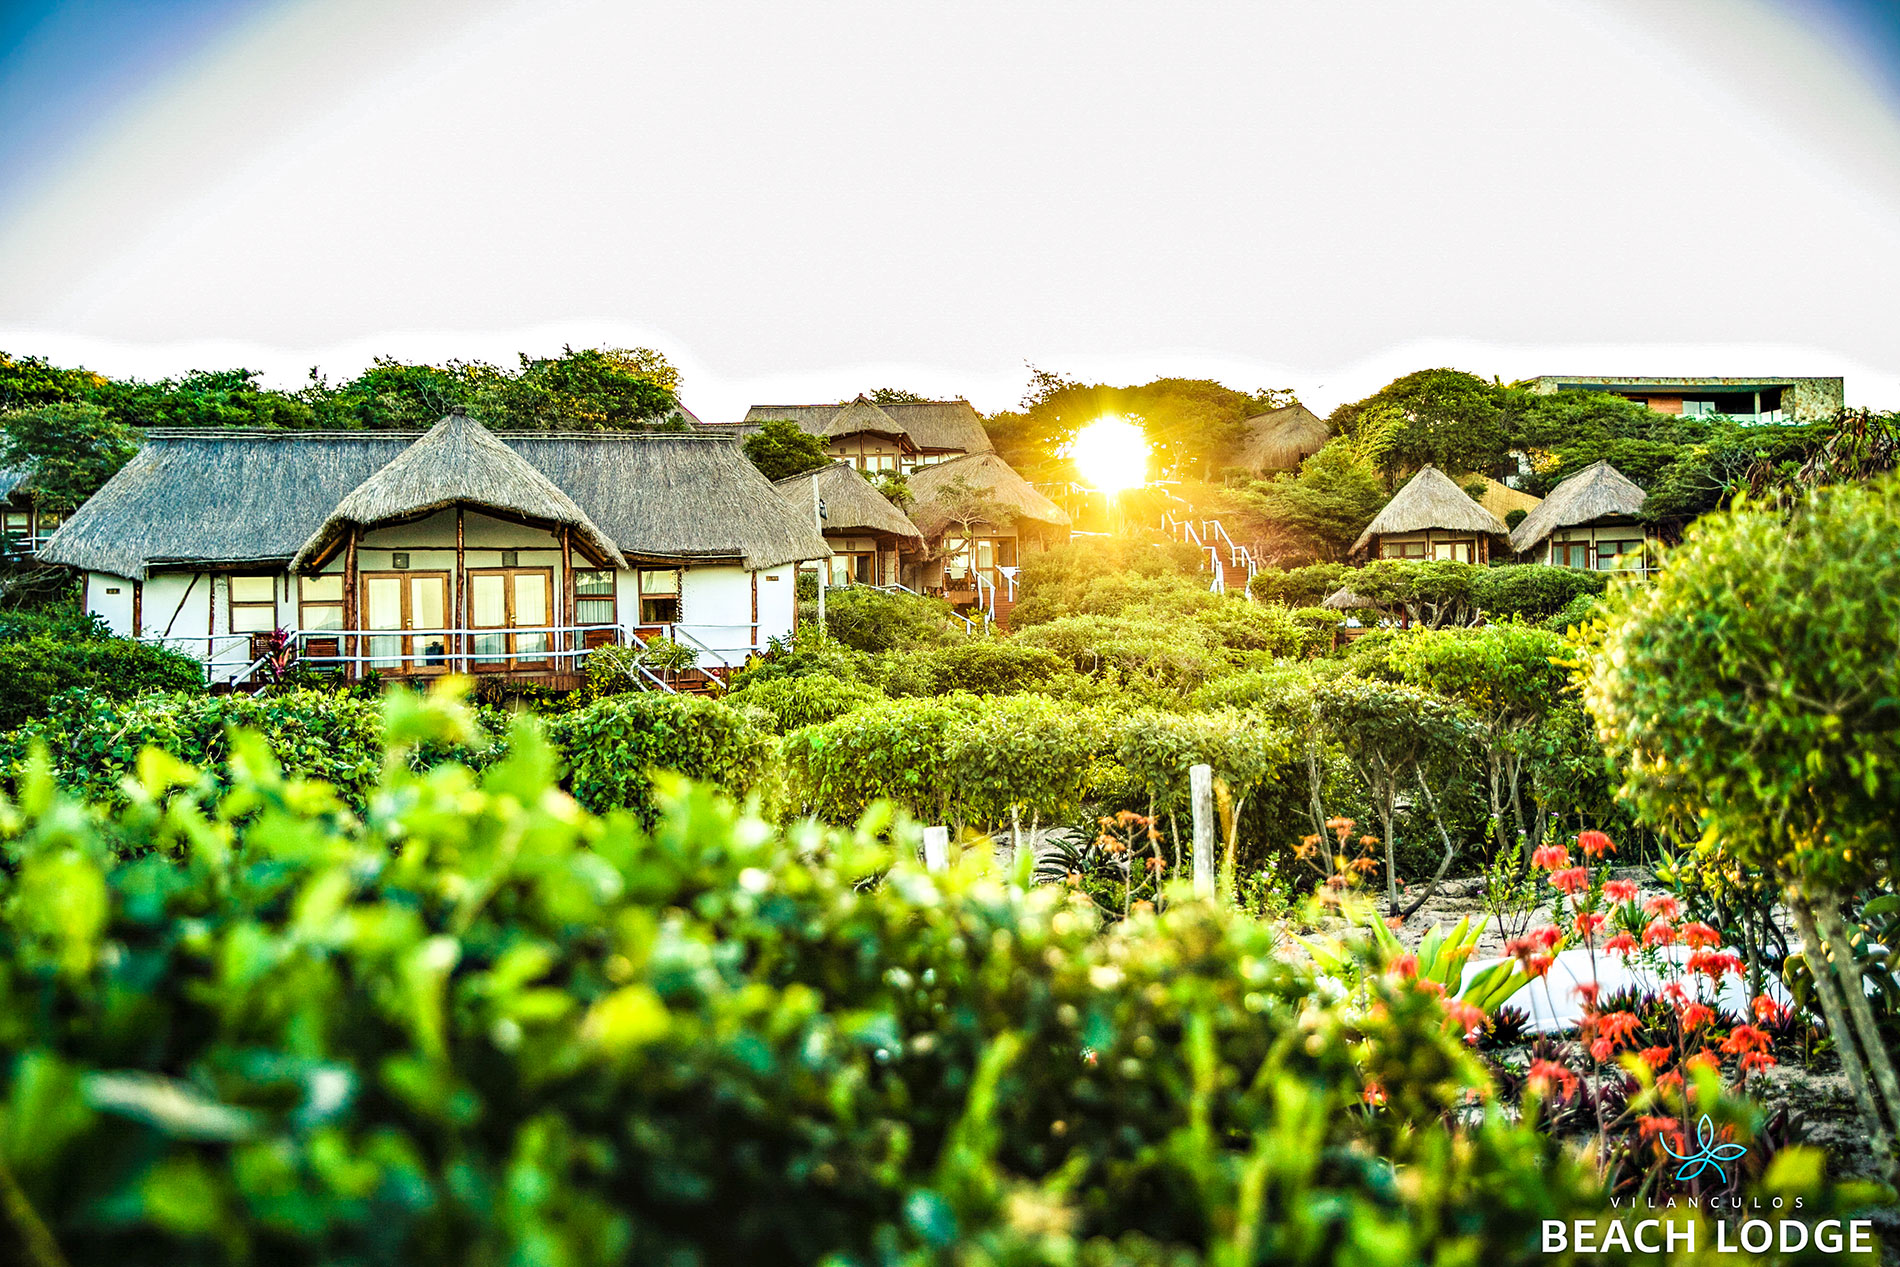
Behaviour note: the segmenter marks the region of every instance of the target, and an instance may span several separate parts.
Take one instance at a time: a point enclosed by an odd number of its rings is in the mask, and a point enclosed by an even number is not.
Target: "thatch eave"
[[[1351,547],[1351,553],[1360,553],[1377,537],[1437,530],[1509,537],[1509,531],[1500,519],[1474,501],[1450,477],[1429,463],[1419,470],[1378,514]]]
[[[1520,554],[1530,551],[1557,530],[1618,520],[1639,520],[1648,494],[1606,460],[1599,460],[1561,482],[1539,506],[1524,518],[1511,535],[1511,548]]]

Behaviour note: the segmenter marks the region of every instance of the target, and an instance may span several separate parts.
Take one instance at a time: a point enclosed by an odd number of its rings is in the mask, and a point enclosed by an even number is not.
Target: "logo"
[[[1696,1152],[1686,1155],[1673,1150],[1666,1139],[1659,1141],[1668,1155],[1683,1163],[1674,1176],[1677,1181],[1693,1180],[1708,1170],[1714,1170],[1721,1182],[1727,1183],[1728,1176],[1721,1163],[1735,1161],[1747,1154],[1747,1148],[1739,1144],[1718,1142],[1710,1116],[1704,1114],[1697,1124]]]

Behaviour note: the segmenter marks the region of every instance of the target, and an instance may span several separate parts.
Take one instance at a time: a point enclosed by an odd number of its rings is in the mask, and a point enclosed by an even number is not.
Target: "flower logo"
[[[1695,1179],[1706,1170],[1713,1169],[1724,1184],[1729,1179],[1721,1163],[1736,1161],[1748,1152],[1745,1146],[1732,1143],[1718,1143],[1710,1116],[1705,1113],[1697,1124],[1697,1152],[1687,1155],[1674,1152],[1665,1138],[1658,1141],[1665,1152],[1683,1164],[1674,1176],[1679,1182]]]

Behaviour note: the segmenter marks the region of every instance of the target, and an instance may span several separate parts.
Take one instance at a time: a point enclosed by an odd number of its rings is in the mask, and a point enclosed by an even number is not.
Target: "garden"
[[[295,674],[258,696],[204,694],[191,666],[54,611],[0,618],[0,763],[0,1258],[27,1263],[1358,1264],[1687,1261],[1878,1262],[1897,1154],[1894,806],[1900,803],[1900,488],[1878,480],[1705,515],[1643,586],[1545,567],[1381,562],[1350,577],[1392,619],[1352,637],[1321,600],[1345,579],[1337,563],[1260,573],[1250,594],[1212,594],[1193,550],[1141,534],[1082,539],[1027,561],[1008,634],[973,635],[934,601],[855,588],[711,697],[647,693],[603,656],[584,691],[532,699],[451,683],[427,697]],[[1212,863],[1196,876],[1193,767],[1210,768]],[[1648,1254],[1618,1212],[1659,1220],[1678,1237]],[[948,829],[949,865],[924,865],[924,827]],[[1749,1219],[1800,1227],[1758,1248]],[[1547,1252],[1551,1226],[1593,1229]]]

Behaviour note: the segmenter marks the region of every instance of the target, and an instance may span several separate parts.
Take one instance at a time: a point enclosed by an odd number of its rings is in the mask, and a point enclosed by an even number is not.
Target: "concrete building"
[[[1658,412],[1691,416],[1723,414],[1740,421],[1754,423],[1808,422],[1829,420],[1844,407],[1844,380],[1839,377],[1682,377],[1572,376],[1553,375],[1532,379],[1529,389],[1545,395],[1563,391],[1598,391],[1624,396]]]

